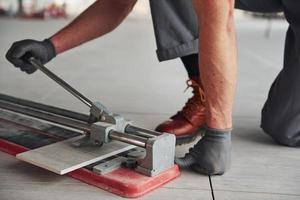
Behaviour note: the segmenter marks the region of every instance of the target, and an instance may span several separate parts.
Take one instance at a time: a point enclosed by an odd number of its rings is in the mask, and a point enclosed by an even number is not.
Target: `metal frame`
[[[27,115],[40,119],[83,131],[87,137],[81,142],[91,142],[98,145],[104,143],[108,143],[112,140],[116,140],[137,146],[146,149],[146,154],[144,158],[138,158],[136,162],[137,164],[135,169],[139,172],[148,176],[154,176],[170,168],[174,165],[175,149],[175,145],[176,139],[174,135],[166,133],[161,133],[137,127],[132,125],[132,122],[125,119],[119,115],[115,114],[110,111],[103,105],[99,102],[93,102],[76,90],[63,80],[37,61],[35,58],[31,57],[27,61],[57,83],[90,108],[90,115],[86,115],[79,113],[34,102],[0,94],[0,108]]]

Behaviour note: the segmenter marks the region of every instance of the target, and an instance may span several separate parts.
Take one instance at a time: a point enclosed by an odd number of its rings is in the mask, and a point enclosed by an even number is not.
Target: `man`
[[[190,79],[198,82],[197,77],[199,77],[199,71],[197,55],[198,49],[197,43],[198,31],[195,27],[197,24],[196,14],[192,15],[193,11],[193,7],[187,3],[183,3],[165,0],[161,4],[153,5],[154,9],[152,9],[155,26],[157,43],[158,49],[157,53],[160,60],[165,60],[173,58],[180,57],[184,63]],[[278,142],[285,145],[291,146],[295,146],[299,145],[299,131],[296,125],[297,123],[295,112],[297,113],[299,109],[295,109],[296,107],[290,106],[287,111],[286,106],[288,102],[283,100],[279,101],[280,96],[285,96],[285,92],[290,92],[291,90],[282,89],[282,91],[274,90],[275,84],[280,85],[284,82],[288,83],[289,78],[284,81],[279,82],[279,76],[274,83],[269,95],[269,97],[263,109],[262,128]],[[204,110],[203,105],[203,98],[199,98],[199,91],[187,103],[185,107],[168,121],[159,125],[156,130],[170,132],[178,136],[192,136],[198,129],[202,127],[204,122],[203,117]],[[299,37],[297,33],[297,23],[299,19],[298,12],[298,7],[294,1],[282,0],[236,0],[236,8],[257,12],[279,12],[284,11],[290,24],[289,32],[293,32],[295,37]],[[300,65],[291,55],[298,53],[289,54],[285,53],[285,68],[289,66]],[[288,42],[293,42],[290,38],[293,34],[287,32],[287,38],[286,49],[289,48],[288,52],[294,50],[298,51],[299,47],[296,44],[291,46]],[[175,28],[177,34],[173,34],[173,37],[164,37],[171,34]],[[172,27],[167,30],[164,24],[171,24]],[[198,91],[196,84],[192,84],[194,89],[194,93]],[[276,122],[279,122],[280,127],[276,127]],[[171,9],[173,13],[166,12]],[[284,73],[287,70],[283,70],[280,75]],[[285,76],[290,78],[291,75]],[[294,60],[294,64],[290,62]],[[282,113],[283,109],[286,112]],[[275,104],[275,97],[277,99]],[[186,13],[190,13],[188,16]]]
[[[300,2],[289,0],[236,0],[235,7],[244,10],[258,12],[284,12],[290,25],[286,37],[286,43],[284,59],[284,67],[272,85],[268,98],[263,108],[262,113],[261,126],[265,132],[271,136],[276,141],[281,144],[289,146],[300,146],[300,129],[298,125],[300,116],[300,105],[299,101],[300,95],[298,85],[300,81],[299,71],[300,65],[300,26],[300,14],[299,10]],[[164,7],[157,4],[155,8],[151,11],[156,13],[160,9],[163,16],[159,15],[153,15],[154,21],[156,23],[156,36],[158,44],[165,44],[165,46],[158,46],[158,57],[162,60],[180,56],[184,63],[190,79],[195,80],[198,84],[192,84],[194,91],[194,96],[190,99],[182,110],[168,120],[157,127],[157,130],[161,131],[170,132],[180,137],[183,136],[193,138],[196,132],[203,127],[206,121],[205,108],[205,95],[202,95],[201,84],[197,79],[199,72],[197,56],[198,49],[197,44],[197,29],[193,28],[198,20],[192,15],[186,15],[186,13],[192,13],[193,8],[187,4],[180,6],[176,0],[178,7],[174,6],[174,1],[164,1]],[[183,159],[177,159],[176,162],[182,167],[191,167],[200,172],[207,174],[208,169],[203,170],[203,167],[210,166],[211,170],[209,174],[215,174],[217,168],[222,168],[221,165],[209,165],[204,155],[211,155],[210,159],[216,160],[229,157],[224,156],[218,157],[220,151],[228,150],[228,148],[218,148],[208,142],[208,140],[225,141],[219,138],[207,137],[208,130],[206,134]],[[166,37],[159,32],[164,32],[165,35],[169,35],[164,25],[163,18],[167,23],[172,19],[175,14],[178,23],[178,21],[187,26],[181,26],[173,21],[173,28],[168,28],[169,32],[176,28],[177,32],[174,38]],[[171,6],[174,13],[166,12]],[[202,26],[200,31],[205,31]],[[225,146],[230,146],[229,141]],[[174,46],[168,47],[169,43]],[[200,64],[202,73],[202,69],[203,65]],[[160,17],[155,20],[155,16]],[[175,44],[180,41],[179,45]],[[199,52],[202,54],[206,52]]]
[[[176,3],[183,5],[192,5],[196,12],[196,24],[194,27],[201,27],[201,31],[197,34],[200,42],[197,49],[202,53],[199,56],[199,64],[201,67],[201,76],[192,78],[190,86],[194,88],[196,99],[201,100],[200,104],[194,104],[195,101],[189,101],[183,115],[179,114],[172,119],[178,122],[182,119],[185,120],[181,134],[173,133],[179,136],[186,135],[186,125],[189,130],[189,134],[199,127],[205,126],[205,133],[202,138],[190,151],[185,158],[176,160],[182,166],[190,166],[198,172],[205,174],[222,174],[228,169],[230,161],[232,116],[232,108],[236,84],[236,44],[233,18],[234,0],[194,0],[193,2],[186,0],[176,1]],[[45,64],[58,54],[93,39],[101,36],[111,31],[121,23],[131,10],[136,2],[136,0],[103,0],[97,1],[70,24],[48,39],[41,42],[32,40],[25,40],[14,43],[7,54],[7,59],[22,70],[28,73],[33,73],[36,69],[23,59],[25,54],[31,54]],[[165,36],[170,38],[175,35],[175,39],[178,39],[176,29],[170,30],[171,27],[166,26],[166,30],[169,30]],[[171,2],[151,0],[152,9],[158,6]],[[196,120],[187,120],[186,116],[193,118],[194,114],[199,115]],[[178,20],[175,14],[169,22]],[[189,125],[186,123],[197,122],[197,123]],[[185,14],[193,16],[193,12]],[[177,42],[184,43],[185,38],[181,38],[184,40]],[[188,21],[184,22],[178,22],[185,25]],[[198,112],[194,112],[195,105]],[[156,35],[159,40],[157,31]],[[168,11],[172,13],[172,9]]]

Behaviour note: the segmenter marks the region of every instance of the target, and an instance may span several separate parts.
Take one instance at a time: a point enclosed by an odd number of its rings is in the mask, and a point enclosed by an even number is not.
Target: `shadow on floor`
[[[280,144],[278,144],[261,129],[259,127],[255,126],[248,128],[249,127],[244,127],[240,126],[242,127],[237,127],[237,128],[233,130],[233,136],[234,138],[238,138],[238,140],[242,140],[258,144],[269,145],[273,146],[277,146]]]

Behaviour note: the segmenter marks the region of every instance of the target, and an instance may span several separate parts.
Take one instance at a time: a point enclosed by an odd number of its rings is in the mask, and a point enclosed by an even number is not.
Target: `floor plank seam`
[[[247,191],[232,190],[220,189],[215,189],[214,187],[214,191],[217,192],[228,192],[243,193],[260,194],[270,194],[290,196],[300,197],[300,194],[295,194],[281,193],[277,193],[263,192]],[[210,191],[210,188],[206,189],[198,188],[188,188],[172,187],[164,187],[162,188],[169,189],[175,189],[182,190],[199,191]]]

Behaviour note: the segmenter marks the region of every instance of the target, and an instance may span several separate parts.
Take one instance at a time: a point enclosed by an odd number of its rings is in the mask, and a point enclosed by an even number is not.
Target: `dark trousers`
[[[276,141],[281,144],[292,146],[300,146],[300,0],[236,0],[236,8],[249,11],[258,12],[276,12],[283,11],[289,24],[286,36],[284,56],[284,66],[273,83],[269,92],[268,98],[262,110],[261,125],[262,129]],[[151,9],[157,45],[157,50],[158,58],[162,61],[184,56],[198,52],[198,31],[197,20],[191,0],[150,0]]]

